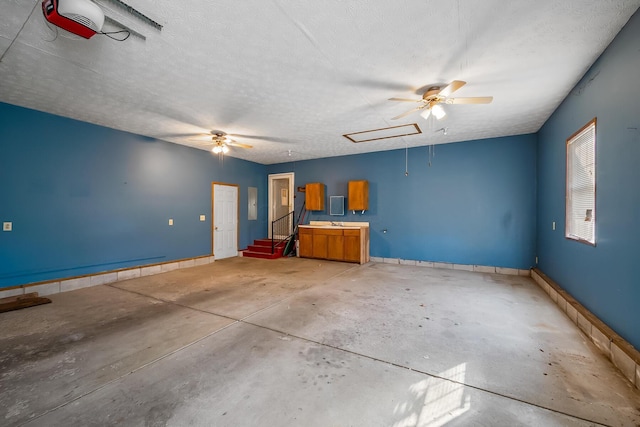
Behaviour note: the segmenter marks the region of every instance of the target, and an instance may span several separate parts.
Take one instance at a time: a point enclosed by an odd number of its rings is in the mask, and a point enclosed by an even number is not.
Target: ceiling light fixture
[[[229,151],[229,147],[225,144],[223,143],[219,143],[212,148],[212,152],[215,154],[219,154],[221,153],[225,154]]]
[[[213,130],[209,132],[212,136],[211,139],[214,145],[211,150],[214,154],[227,154],[230,150],[229,146],[244,148],[252,148],[251,145],[239,143],[232,139],[225,133],[221,131],[217,130]]]
[[[424,118],[426,120],[428,120],[432,113],[434,117],[438,120],[440,120],[446,116],[446,113],[442,106],[438,105],[433,105],[432,107],[424,109],[420,114],[420,116]]]
[[[433,113],[433,114],[436,118],[436,119],[440,120],[446,116],[446,113],[442,107],[443,106],[438,105],[434,105],[431,109]]]

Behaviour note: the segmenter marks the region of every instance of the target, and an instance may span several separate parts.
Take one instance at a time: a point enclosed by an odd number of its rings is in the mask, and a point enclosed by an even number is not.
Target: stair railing
[[[294,219],[295,211],[292,211],[287,214],[271,222],[271,254],[275,253],[275,248],[281,243],[287,240],[291,237]]]

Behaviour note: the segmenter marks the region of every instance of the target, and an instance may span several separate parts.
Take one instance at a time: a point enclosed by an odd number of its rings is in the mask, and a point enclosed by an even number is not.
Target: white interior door
[[[220,259],[237,256],[238,250],[238,187],[234,185],[213,184],[213,228],[212,232],[213,244],[213,252],[216,259]]]
[[[272,232],[271,227],[272,221],[276,220],[286,215],[292,211],[294,207],[294,172],[289,173],[271,174],[269,176],[269,224],[268,237],[285,238],[293,231],[293,221],[290,217],[284,228],[280,226],[280,235],[272,236]]]

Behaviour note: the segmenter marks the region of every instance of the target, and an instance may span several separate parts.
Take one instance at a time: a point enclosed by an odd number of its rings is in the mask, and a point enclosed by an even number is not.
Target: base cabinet
[[[323,259],[359,263],[363,264],[369,261],[369,240],[368,227],[364,227],[357,229],[337,229],[322,227],[300,227],[299,232],[299,249],[300,257]]]
[[[340,235],[331,235],[327,236],[327,259],[332,260],[340,261],[344,261],[344,237],[341,233]]]
[[[300,257],[304,257],[311,258],[313,257],[313,233],[312,229],[306,228],[299,228],[299,253]]]
[[[316,258],[327,259],[327,236],[322,234],[317,234],[313,233],[312,253],[312,257]]]
[[[360,262],[361,253],[360,234],[360,230],[344,230],[344,260],[350,262]]]

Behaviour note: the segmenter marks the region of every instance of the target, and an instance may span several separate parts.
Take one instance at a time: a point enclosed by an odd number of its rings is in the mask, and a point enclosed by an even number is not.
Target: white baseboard
[[[437,262],[422,260],[410,260],[395,258],[372,257],[370,257],[370,262],[376,262],[392,264],[407,265],[418,266],[432,268],[450,269],[468,271],[509,275],[530,276],[530,270],[526,269],[519,269],[490,266],[474,265],[458,264],[442,262]]]
[[[190,258],[149,265],[109,271],[86,275],[70,277],[62,279],[39,282],[11,287],[0,290],[0,298],[22,295],[27,293],[36,292],[41,296],[49,295],[88,287],[111,283],[118,281],[158,274],[178,269],[187,268],[208,264],[214,262],[214,256],[204,256],[200,257]]]

